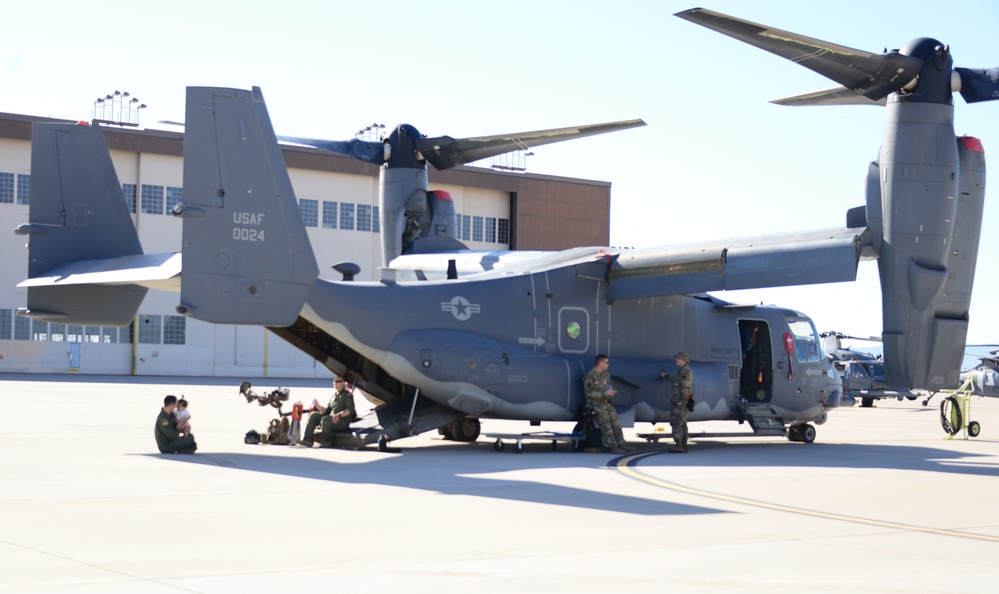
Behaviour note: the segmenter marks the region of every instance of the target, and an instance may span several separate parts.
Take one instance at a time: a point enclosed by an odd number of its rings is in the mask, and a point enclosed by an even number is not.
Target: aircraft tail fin
[[[85,261],[110,261],[143,254],[142,248],[123,195],[101,127],[69,124],[35,123],[32,132],[31,191],[28,223],[18,227],[16,233],[29,236],[29,280],[21,286],[27,286],[27,309],[19,312],[29,317],[63,323],[93,324],[123,326],[132,320],[147,291],[144,287],[133,284],[57,284],[64,275],[55,272]],[[53,277],[51,281],[26,284],[45,275]]]
[[[318,275],[318,269],[286,168],[260,89],[255,87],[252,91],[220,88],[190,87],[187,92],[186,125],[184,153],[184,203],[178,214],[183,217],[183,279],[178,312],[208,322],[288,326],[296,320]]]

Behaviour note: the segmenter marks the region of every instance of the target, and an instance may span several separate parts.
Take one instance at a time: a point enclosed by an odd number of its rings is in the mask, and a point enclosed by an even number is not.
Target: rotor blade
[[[886,99],[874,100],[854,92],[844,87],[840,86],[829,89],[773,100],[770,102],[778,105],[791,106],[822,105],[885,105]]]
[[[348,141],[337,141],[285,136],[277,136],[278,140],[317,148],[335,154],[357,159],[378,165],[382,164],[385,159],[385,148],[383,143],[355,139]]]
[[[901,89],[914,80],[920,71],[923,61],[894,51],[883,54],[876,54],[839,45],[740,19],[705,9],[695,8],[675,14],[677,16],[760,48],[797,63],[818,73],[869,99],[877,101]]]
[[[958,67],[953,69],[960,75],[961,86],[959,90],[964,100],[968,103],[999,99],[999,68],[985,69],[971,69]]]
[[[438,170],[442,170],[509,152],[517,150],[526,150],[533,147],[578,138],[622,130],[646,125],[644,121],[637,119],[617,122],[502,135],[457,139],[447,136],[417,139],[416,145],[421,154]]]

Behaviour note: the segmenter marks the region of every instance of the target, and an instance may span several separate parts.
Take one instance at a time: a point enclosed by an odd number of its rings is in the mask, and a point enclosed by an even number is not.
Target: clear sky
[[[880,147],[884,110],[879,107],[780,107],[767,101],[833,86],[832,82],[795,64],[672,16],[697,4],[673,1],[507,0],[502,2],[456,1],[177,1],[169,3],[92,3],[35,1],[5,6],[0,58],[0,111],[89,121],[95,99],[116,90],[127,91],[149,106],[140,114],[143,127],[171,129],[160,120],[183,121],[185,86],[261,87],[278,134],[346,140],[365,125],[411,123],[426,135],[476,136],[638,118],[650,124],[645,128],[539,148],[527,161],[530,172],[612,181],[611,244],[641,247],[844,225],[846,209],[864,204],[865,172]],[[956,66],[987,68],[999,66],[999,4],[988,0],[835,2],[717,0],[703,7],[855,48],[877,52],[900,47],[916,37],[933,37],[951,46]],[[869,337],[882,331],[876,263],[861,263],[858,282],[718,294],[724,300],[746,303],[773,303],[804,311],[814,319],[818,328]],[[999,342],[999,318],[990,309],[999,291],[996,188],[988,192],[968,342]],[[969,105],[955,97],[957,132],[981,137],[988,156],[999,146],[999,101]]]

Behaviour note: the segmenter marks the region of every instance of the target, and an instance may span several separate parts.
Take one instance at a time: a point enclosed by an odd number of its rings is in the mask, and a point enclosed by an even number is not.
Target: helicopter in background
[[[843,345],[843,340],[863,341],[881,343],[878,337],[860,338],[836,332],[823,332],[821,336],[824,350],[842,379],[844,396],[860,402],[862,407],[872,407],[877,399],[890,398],[915,400],[919,396],[918,392],[902,388],[890,388],[886,383],[883,356],[853,348],[852,344],[848,347]]]

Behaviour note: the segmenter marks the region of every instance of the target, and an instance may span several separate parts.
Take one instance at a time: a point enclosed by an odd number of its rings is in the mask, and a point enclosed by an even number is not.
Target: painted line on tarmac
[[[991,542],[999,543],[999,537],[958,531],[934,528],[884,521],[819,511],[772,503],[697,489],[646,475],[636,470],[637,463],[646,458],[656,455],[661,455],[665,452],[641,452],[622,456],[609,462],[616,470],[628,477],[658,487],[681,493],[760,508],[819,518],[842,521],[871,526]]]

